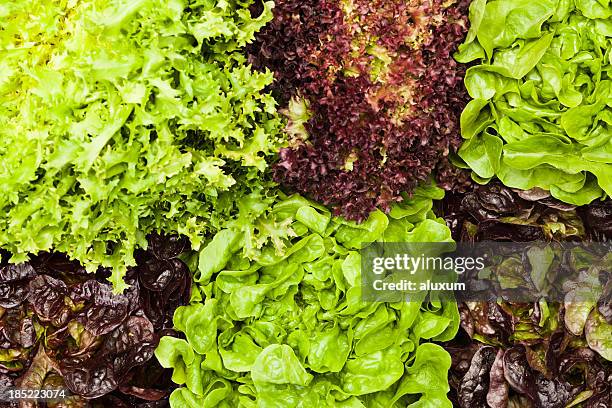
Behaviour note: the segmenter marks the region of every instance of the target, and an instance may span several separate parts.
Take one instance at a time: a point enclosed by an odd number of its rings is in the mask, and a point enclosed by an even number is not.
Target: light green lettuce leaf
[[[473,1],[470,8],[471,29],[457,56],[459,62],[478,62],[467,70],[464,83],[472,99],[461,115],[461,131],[465,141],[457,154],[473,172],[473,178],[481,183],[497,177],[507,186],[524,189],[538,187],[549,191],[553,197],[572,204],[583,205],[599,198],[612,195],[612,88],[612,31],[608,20],[612,13],[612,5],[609,1],[585,0],[573,2],[565,0],[530,1],[504,0]]]
[[[261,407],[371,407],[400,408],[419,401],[449,408],[447,375],[451,358],[439,347],[423,343],[431,339],[444,341],[453,337],[458,330],[459,316],[456,304],[438,301],[425,302],[425,293],[409,302],[396,304],[364,301],[361,296],[361,257],[357,250],[370,241],[392,240],[402,242],[453,242],[445,222],[432,214],[432,198],[441,198],[444,192],[431,183],[416,190],[414,196],[392,209],[390,217],[377,210],[363,225],[330,216],[326,209],[301,197],[278,194],[278,198],[256,216],[241,219],[243,230],[258,224],[260,217],[280,224],[290,224],[296,234],[280,236],[281,252],[275,243],[267,240],[252,258],[236,248],[233,237],[238,235],[222,229],[200,252],[200,272],[206,271],[207,278],[200,284],[202,296],[194,298],[190,305],[178,308],[174,317],[175,328],[184,334],[186,340],[164,340],[156,354],[161,364],[174,370],[174,380],[180,387],[171,397],[172,406],[195,408],[225,398],[230,406]],[[175,341],[181,348],[188,343],[192,354],[191,365],[174,356],[179,353],[170,348]]]

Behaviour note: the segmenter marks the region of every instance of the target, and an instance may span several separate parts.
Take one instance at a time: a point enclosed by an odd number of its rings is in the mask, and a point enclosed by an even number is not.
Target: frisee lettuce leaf
[[[253,17],[248,10],[253,1],[135,0],[104,0],[62,1],[8,0],[0,5],[0,214],[0,247],[12,252],[12,262],[23,262],[29,254],[54,249],[77,259],[93,271],[100,265],[113,268],[112,282],[118,292],[126,288],[122,278],[128,266],[134,265],[133,249],[146,246],[145,235],[154,230],[187,236],[195,248],[199,248],[204,233],[222,228],[234,210],[234,196],[259,191],[265,184],[266,157],[277,151],[280,144],[274,98],[261,91],[273,80],[270,73],[255,73],[247,66],[240,50],[271,17],[272,2],[265,2],[262,14]]]

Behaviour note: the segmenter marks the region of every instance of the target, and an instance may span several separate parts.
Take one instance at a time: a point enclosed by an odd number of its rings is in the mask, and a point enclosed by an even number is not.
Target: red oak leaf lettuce
[[[612,316],[610,312],[610,292],[612,284],[610,280],[603,287],[599,303],[573,302],[568,297],[564,303],[542,301],[535,303],[487,302],[470,302],[459,305],[462,329],[458,337],[446,345],[453,358],[450,378],[455,405],[462,408],[485,407],[497,408],[514,407],[527,407],[560,408],[572,405],[590,408],[601,408],[612,406],[612,371],[610,339]],[[576,241],[604,243],[612,238],[611,217],[612,199],[581,207],[566,204],[550,197],[549,193],[539,189],[515,191],[495,182],[485,186],[474,186],[466,193],[450,193],[438,206],[438,212],[444,215],[455,239],[463,241]],[[526,257],[519,264],[529,263]]]
[[[121,294],[114,294],[112,286],[106,279],[112,271],[100,268],[95,275],[90,274],[78,263],[56,253],[44,253],[34,257],[27,263],[15,265],[0,263],[0,384],[31,389],[52,388],[67,388],[73,395],[67,399],[48,406],[61,407],[109,406],[124,407],[166,406],[171,385],[169,372],[162,369],[152,357],[162,335],[173,335],[172,318],[175,309],[189,300],[192,277],[187,266],[177,257],[190,248],[185,238],[151,235],[149,239],[149,249],[136,251],[137,266],[128,269],[126,280],[131,286]],[[38,407],[36,402],[24,402],[29,407]]]

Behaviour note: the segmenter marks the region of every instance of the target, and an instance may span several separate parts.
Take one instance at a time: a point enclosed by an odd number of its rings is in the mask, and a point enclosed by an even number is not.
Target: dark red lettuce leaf
[[[458,390],[458,397],[461,405],[476,408],[487,408],[486,396],[489,391],[489,375],[497,354],[495,348],[486,346],[479,349],[472,358],[469,369],[464,376]]]
[[[155,258],[168,260],[177,258],[180,254],[189,250],[190,248],[189,241],[183,236],[165,236],[157,234],[151,234],[148,241],[149,243],[149,248],[148,252],[156,257]]]
[[[46,275],[40,275],[29,282],[28,300],[34,311],[39,319],[44,322],[51,322],[53,326],[59,327],[65,325],[72,312],[70,306],[66,301],[68,293],[68,287],[63,281]]]
[[[602,202],[595,202],[587,206],[580,208],[579,212],[587,227],[590,237],[595,240],[612,239],[612,200],[609,199]]]
[[[570,240],[579,239],[597,241],[612,240],[612,199],[579,207],[572,206],[550,197],[547,193],[537,189],[526,191],[515,191],[504,186],[498,182],[492,182],[486,185],[474,185],[465,193],[452,192],[447,194],[443,201],[437,203],[437,211],[447,222],[456,240],[464,241],[505,240],[520,242],[539,240]],[[565,226],[565,230],[550,227],[554,224],[561,224]]]
[[[30,264],[27,263],[18,265],[6,264],[0,264],[0,307],[7,308],[12,308],[19,305],[26,300],[27,288],[28,281],[36,275],[34,268]],[[3,258],[4,259],[8,258],[8,255],[2,254]]]
[[[64,255],[59,253],[41,253],[33,256],[29,264],[32,265],[38,274],[48,275],[60,279],[69,285],[80,282],[86,279],[90,279],[91,275],[86,271],[84,267],[77,262],[68,258]]]
[[[151,359],[146,364],[136,367],[127,374],[130,378],[126,378],[124,385],[119,386],[118,390],[94,401],[93,406],[103,408],[110,406],[117,407],[130,407],[153,408],[169,407],[169,395],[175,384],[171,380],[171,372],[160,367],[155,359]],[[173,331],[164,330],[158,335],[176,335]]]
[[[536,385],[537,395],[536,406],[546,408],[564,408],[572,400],[576,393],[572,388],[570,384],[558,378],[554,378],[550,380],[538,373],[536,376]]]
[[[86,398],[95,398],[100,397],[116,389],[129,371],[134,367],[145,363],[151,358],[159,339],[154,335],[152,323],[145,317],[131,316],[106,336],[100,348],[93,356],[84,358],[77,356],[60,361],[60,370],[67,385],[73,392]]]
[[[490,408],[504,408],[507,406],[509,393],[509,386],[504,377],[504,351],[499,349],[489,372],[489,388],[486,397],[486,402]]]
[[[462,330],[458,338],[445,345],[454,357],[449,379],[453,389],[455,405],[464,408],[481,405],[482,399],[458,398],[458,394],[473,384],[473,375],[469,375],[464,363],[454,364],[457,357],[468,350],[481,349],[485,343],[497,351],[496,362],[490,366],[486,401],[490,407],[564,407],[582,392],[588,392],[582,407],[609,407],[612,393],[612,363],[603,359],[598,353],[588,348],[584,336],[578,337],[565,328],[564,304],[552,302],[542,305],[538,303],[474,302],[459,305]],[[548,192],[536,189],[528,191],[515,191],[495,182],[483,186],[473,185],[465,193],[451,192],[437,206],[438,214],[445,218],[455,239],[466,242],[481,241],[595,241],[599,242],[612,240],[611,218],[612,200],[598,202],[582,207],[568,205],[551,198]],[[601,280],[606,285],[597,306],[598,311],[608,320],[612,317],[610,310],[611,281]],[[502,365],[499,359],[503,355]],[[518,262],[529,262],[525,259]]]
[[[139,284],[144,288],[141,291],[140,301],[141,306],[153,324],[156,330],[173,327],[172,319],[174,310],[179,306],[184,304],[184,299],[188,298],[191,286],[191,276],[187,267],[182,261],[176,258],[165,260],[159,260],[157,266],[149,260],[149,262],[144,262],[136,268],[134,272],[137,276]]]
[[[32,346],[35,339],[35,334],[31,316],[27,316],[27,310],[23,307],[15,307],[4,311],[0,325],[0,348],[5,349],[24,347],[26,348]]]
[[[84,360],[76,358],[64,360],[61,367],[62,371],[61,374],[66,385],[71,391],[85,398],[97,398],[111,392],[117,388],[118,382],[110,356],[106,355],[102,355]]]
[[[29,263],[25,263],[16,265],[12,264],[5,265],[0,268],[0,282],[4,283],[11,282],[33,278],[36,274],[34,269]]]
[[[457,179],[458,170],[451,167],[448,157],[461,143],[459,116],[468,99],[462,81],[466,69],[453,61],[452,54],[467,32],[468,0],[448,1],[353,0],[350,14],[341,2],[328,0],[287,0],[276,3],[273,21],[256,35],[256,41],[247,48],[249,60],[256,69],[270,69],[276,75],[272,90],[289,118],[288,132],[295,136],[289,147],[281,150],[279,160],[274,170],[275,178],[288,189],[302,193],[334,208],[336,213],[355,220],[364,220],[374,208],[388,209],[392,203],[403,200],[403,193],[413,191],[416,186],[436,171],[441,185],[447,189],[466,182],[465,176]],[[290,103],[292,97],[308,105],[310,118],[296,131]]]
[[[516,319],[497,303],[473,302],[472,303],[460,305],[461,315],[461,325],[471,337],[475,333],[482,335],[495,336],[501,340],[508,339],[513,332]]]
[[[78,302],[83,304],[84,309],[77,318],[89,332],[96,336],[104,335],[110,332],[120,325],[127,317],[130,311],[130,302],[128,298],[125,294],[113,295],[112,286],[94,280],[90,280],[78,285],[74,290],[71,297],[73,301]],[[132,285],[127,291],[138,293],[137,286]]]
[[[32,317],[26,317],[21,319],[17,333],[18,335],[17,343],[24,348],[28,348],[33,346],[36,340],[36,333]]]
[[[135,316],[131,316],[105,338],[101,348],[102,353],[113,356],[113,365],[116,372],[123,376],[127,374],[132,368],[143,364],[151,358],[159,340],[154,331],[153,324],[145,317]]]
[[[526,396],[533,402],[535,407],[548,408],[563,408],[574,397],[570,384],[558,378],[548,379],[540,373],[533,371],[528,362],[525,349],[520,347],[513,347],[505,351],[503,359],[503,364],[504,376],[509,385],[518,393]]]
[[[172,316],[176,307],[187,303],[190,295],[191,277],[188,268],[178,257],[184,250],[189,250],[188,242],[183,238],[155,235],[150,237],[149,250],[137,252],[137,267],[127,269],[126,282],[131,286],[121,294],[114,294],[107,280],[108,270],[100,269],[94,274],[89,274],[77,263],[60,254],[39,254],[28,263],[15,266],[4,263],[0,264],[0,336],[0,349],[9,350],[10,360],[0,363],[0,376],[8,382],[26,385],[31,388],[50,386],[67,388],[76,395],[60,403],[49,403],[48,407],[125,406],[131,407],[166,406],[171,389],[170,372],[161,368],[152,356],[161,335],[171,335]]]
[[[171,282],[177,278],[177,273],[175,265],[173,265],[172,260],[156,259],[148,259],[140,268],[140,280],[145,288],[155,291],[159,291],[168,286]]]
[[[15,307],[19,305],[26,300],[27,293],[27,282],[15,282],[11,283],[0,283],[0,307],[7,308],[11,308]]]
[[[520,347],[514,347],[505,351],[503,361],[504,376],[509,385],[516,391],[521,394],[525,395],[535,402],[537,393],[534,375],[528,364],[524,349]]]

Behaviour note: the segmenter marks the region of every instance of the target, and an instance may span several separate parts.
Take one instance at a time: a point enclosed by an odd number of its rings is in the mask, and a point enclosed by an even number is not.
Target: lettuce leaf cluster
[[[563,275],[581,270],[579,281],[565,281],[567,293],[563,302],[541,300],[534,303],[521,303],[508,301],[490,302],[470,302],[460,304],[461,328],[459,335],[445,346],[453,358],[449,379],[455,405],[464,408],[481,407],[502,408],[514,406],[547,408],[572,406],[590,408],[606,407],[612,405],[612,307],[611,303],[612,283],[609,272],[611,259],[610,252],[587,254],[589,241],[599,242],[598,247],[610,246],[612,242],[612,199],[580,207],[569,205],[553,198],[545,190],[514,191],[497,182],[474,188],[465,194],[450,194],[445,197],[440,209],[451,228],[454,237],[463,241],[512,241],[516,242],[579,241],[587,243],[583,248],[570,254],[561,268],[546,259],[544,244],[540,256],[531,250],[507,258],[506,280],[524,286],[525,278],[537,282],[538,271],[555,268]],[[598,302],[583,300],[578,292],[588,290]]]
[[[43,253],[33,257],[29,262],[16,265],[0,262],[0,388],[13,387],[32,390],[49,389],[68,389],[72,395],[61,401],[49,403],[49,407],[126,407],[149,403],[163,405],[168,399],[172,385],[168,374],[152,356],[161,336],[172,334],[172,316],[177,307],[188,303],[190,298],[191,274],[187,265],[177,258],[190,248],[184,238],[151,235],[149,239],[149,250],[137,252],[137,267],[129,269],[125,279],[131,286],[124,294],[113,294],[113,287],[106,280],[110,272],[102,267],[94,274],[90,274],[77,262],[57,253]],[[23,402],[7,401],[2,407],[47,407],[47,403],[33,401]]]
[[[8,0],[0,6],[0,246],[11,252],[13,262],[25,261],[28,255],[53,248],[83,262],[92,271],[100,265],[115,269],[111,279],[119,292],[126,286],[122,279],[127,266],[134,265],[133,249],[146,246],[145,235],[154,230],[184,234],[197,249],[205,232],[217,230],[233,211],[233,195],[261,188],[267,157],[279,150],[274,98],[262,91],[272,80],[271,73],[254,73],[239,52],[271,17],[272,2],[264,3],[260,15],[252,16],[248,8],[252,1],[114,0],[59,1]]]
[[[459,117],[469,98],[463,86],[464,66],[454,61],[452,55],[467,33],[468,0],[430,0],[426,1],[382,0],[284,0],[277,3],[273,21],[256,35],[256,41],[248,47],[250,60],[257,69],[271,69],[276,77],[271,88],[288,120],[286,131],[291,139],[289,146],[280,150],[280,159],[274,167],[275,180],[288,190],[302,194],[334,209],[334,214],[363,222],[376,207],[388,213],[392,203],[401,201],[403,192],[410,192],[436,172],[440,186],[450,189],[458,182],[447,157],[461,145]]]
[[[428,407],[452,407],[445,394],[449,391],[447,374],[451,361],[449,355],[439,346],[422,340],[446,341],[454,337],[458,328],[459,318],[456,303],[419,299],[398,303],[364,302],[361,298],[361,262],[358,250],[362,242],[385,241],[430,242],[451,242],[450,231],[432,212],[432,198],[441,198],[443,191],[432,186],[417,189],[413,200],[393,207],[389,216],[375,210],[363,224],[332,217],[328,210],[298,195],[278,197],[270,209],[260,215],[269,222],[273,220],[290,228],[291,232],[245,256],[244,247],[249,239],[239,227],[222,230],[207,244],[194,261],[196,288],[190,305],[178,308],[174,317],[175,328],[184,334],[184,338],[166,337],[161,339],[156,355],[163,366],[174,368],[173,380],[182,386],[172,393],[170,400],[173,407]]]
[[[497,181],[484,185],[474,185],[469,191],[462,193],[448,193],[442,201],[438,203],[438,213],[447,220],[455,240],[464,242],[485,241],[506,241],[519,242],[542,241],[562,241],[603,242],[612,240],[612,200],[597,201],[585,206],[577,206],[564,203],[552,197],[549,192],[537,188],[525,191],[511,189]]]
[[[462,135],[466,140],[458,154],[472,170],[476,181],[485,182],[496,176],[507,186],[526,190],[537,187],[550,191],[553,197],[571,204],[584,205],[600,197],[612,194],[612,4],[608,1],[586,0],[575,1],[555,0],[534,1],[500,0],[475,0],[470,7],[471,27],[465,42],[456,57],[459,62],[477,62],[466,72],[465,83],[472,100],[465,109],[461,118]]]

